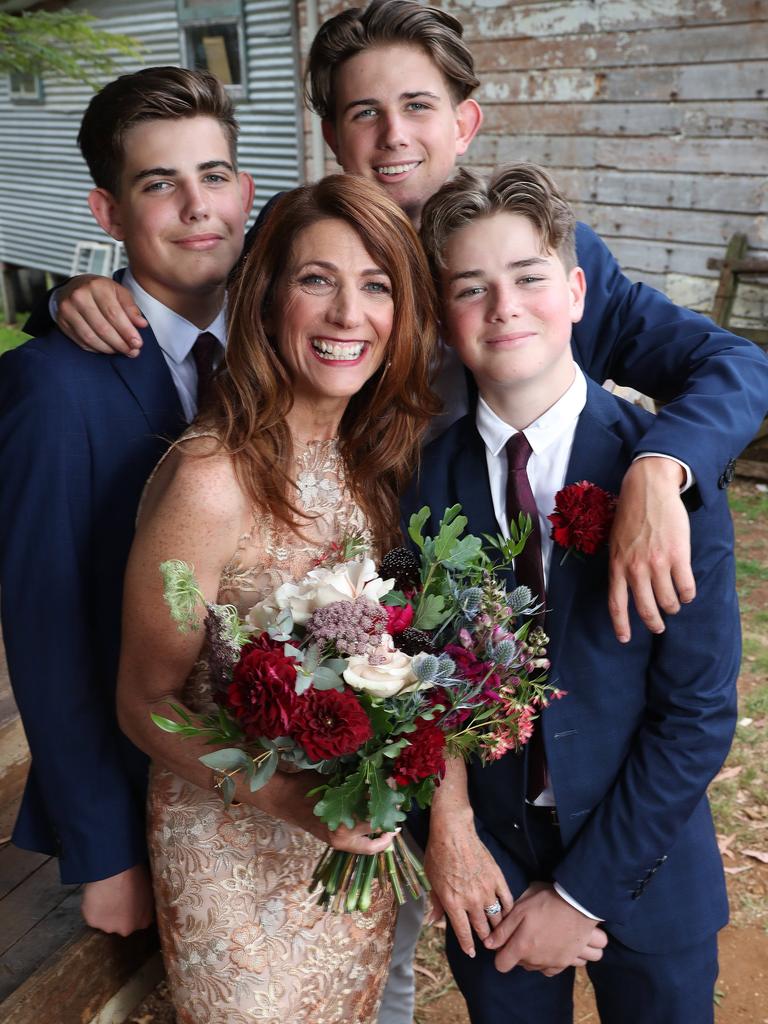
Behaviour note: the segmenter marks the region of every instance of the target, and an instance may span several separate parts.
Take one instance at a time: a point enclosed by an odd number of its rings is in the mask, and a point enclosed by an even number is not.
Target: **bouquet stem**
[[[397,904],[402,905],[408,897],[415,899],[430,890],[430,886],[419,860],[408,847],[402,836],[398,833],[389,849],[377,855],[353,854],[329,848],[322,856],[313,874],[309,889],[311,893],[319,889],[318,902],[328,910],[337,913],[369,910],[372,900],[372,888],[375,876],[382,888],[389,886],[393,890]]]

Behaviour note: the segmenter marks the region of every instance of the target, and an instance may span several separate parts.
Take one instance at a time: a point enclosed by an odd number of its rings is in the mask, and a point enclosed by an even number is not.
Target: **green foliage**
[[[20,327],[13,325],[3,325],[4,313],[0,304],[0,355],[7,351],[17,347],[27,340],[30,336],[23,332]],[[18,313],[17,317],[18,323],[25,323],[28,314],[24,313]]]
[[[180,560],[169,560],[162,563],[159,568],[163,579],[164,591],[164,598],[169,607],[171,616],[178,625],[180,632],[184,633],[190,630],[198,630],[199,623],[198,605],[206,606],[205,598],[196,580],[193,567]]]
[[[91,15],[68,11],[39,11],[17,14],[0,13],[0,72],[38,73],[47,72],[86,83],[94,88],[98,88],[97,76],[111,76],[121,71],[117,56],[140,57],[139,43],[131,37],[94,28],[95,19]]]
[[[340,785],[320,787],[311,794],[322,792],[323,796],[314,807],[314,813],[333,830],[344,824],[351,829],[360,821],[365,819],[367,788],[364,770],[362,765],[356,772],[352,774]]]
[[[405,820],[406,815],[400,808],[404,798],[404,794],[389,786],[381,769],[370,764],[367,772],[369,785],[368,813],[373,831],[389,832],[394,830],[400,822]]]

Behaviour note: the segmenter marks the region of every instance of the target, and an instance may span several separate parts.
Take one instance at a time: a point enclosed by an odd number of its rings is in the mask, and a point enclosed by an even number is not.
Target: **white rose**
[[[378,604],[382,596],[394,588],[394,579],[383,580],[379,577],[373,559],[367,559],[349,561],[332,569],[320,568],[310,571],[307,577],[307,581],[311,580],[316,589],[314,595],[314,608],[320,608],[337,601],[351,601],[363,596]]]
[[[395,649],[391,636],[384,634],[380,645],[375,652],[377,664],[371,664],[368,656],[353,656],[349,658],[347,667],[343,673],[344,680],[354,689],[368,693],[374,697],[389,697],[410,692],[418,688],[420,684],[411,668],[412,657]]]
[[[257,628],[265,630],[277,623],[280,612],[289,607],[295,625],[302,625],[306,623],[314,610],[314,585],[304,580],[299,583],[287,582],[283,584],[268,597],[251,608],[246,617],[246,621]]]

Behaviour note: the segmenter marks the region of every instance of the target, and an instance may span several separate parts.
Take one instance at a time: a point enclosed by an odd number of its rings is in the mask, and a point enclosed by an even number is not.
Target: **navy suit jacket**
[[[732,524],[723,490],[716,500],[691,512],[693,569],[698,591],[695,601],[667,619],[665,634],[653,637],[633,614],[631,642],[623,646],[615,639],[607,608],[607,550],[560,564],[562,550],[554,547],[548,583],[546,630],[550,636],[551,682],[568,693],[543,711],[541,724],[565,852],[553,876],[579,903],[604,920],[609,931],[631,949],[660,953],[690,945],[726,924],[727,906],[723,874],[705,791],[727,755],[735,726],[740,634],[735,585]],[[402,504],[406,517],[426,503],[433,511],[432,533],[444,508],[460,502],[472,533],[498,533],[489,486],[485,449],[471,415],[454,425],[424,451],[421,472]],[[586,479],[616,493],[639,439],[648,431],[650,414],[616,398],[589,381],[587,403],[577,427],[565,483]],[[530,861],[524,803],[527,764],[526,754],[508,754],[493,765],[470,764],[470,794],[481,831],[488,831],[501,846],[503,866],[516,896],[530,881],[521,865]]]
[[[133,535],[136,511],[145,481],[162,453],[185,425],[178,395],[155,337],[149,329],[142,331],[144,345],[139,359],[85,353],[56,331],[4,355],[0,361],[0,585],[3,631],[11,679],[33,756],[31,769],[13,839],[20,846],[59,855],[62,880],[69,883],[106,878],[146,859],[144,820],[146,758],[119,732],[115,711],[115,688],[119,651],[123,574]]]

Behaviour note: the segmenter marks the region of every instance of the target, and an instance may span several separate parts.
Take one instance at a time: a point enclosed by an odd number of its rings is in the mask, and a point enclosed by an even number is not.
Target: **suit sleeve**
[[[32,754],[33,770],[58,847],[63,882],[85,882],[111,876],[146,859],[141,805],[121,758],[124,741],[118,730],[114,705],[114,681],[99,663],[94,650],[94,612],[100,596],[92,591],[93,519],[89,438],[77,394],[77,382],[53,371],[42,351],[25,346],[3,357],[0,371],[0,583],[2,587],[2,624],[11,681]]]
[[[29,316],[22,329],[27,334],[34,337],[43,337],[55,329],[56,325],[50,315],[50,301],[53,294],[57,289],[68,283],[70,278],[60,282],[52,288],[43,296],[38,298],[35,302]]]
[[[712,504],[718,493],[718,480],[731,459],[736,458],[753,437],[768,409],[768,360],[758,347],[724,330],[705,317],[674,305],[666,296],[645,284],[633,284],[622,274],[614,257],[598,236],[584,224],[577,225],[577,256],[587,278],[587,298],[584,319],[574,327],[574,353],[586,373],[600,383],[607,378],[667,402],[633,453],[654,452],[675,456],[692,468],[704,504]]]
[[[708,785],[727,757],[736,723],[736,686],[740,657],[740,629],[735,584],[732,532],[725,502],[721,494],[722,516],[707,516],[702,508],[697,515],[702,517],[693,544],[706,547],[707,557],[694,559],[698,593],[694,601],[666,620],[666,632],[653,639],[653,653],[646,680],[646,701],[644,717],[616,779],[574,839],[554,873],[554,878],[572,897],[593,914],[613,923],[623,923],[631,914],[650,879],[669,854],[682,827],[704,797]]]

